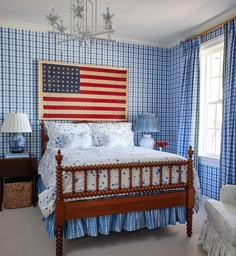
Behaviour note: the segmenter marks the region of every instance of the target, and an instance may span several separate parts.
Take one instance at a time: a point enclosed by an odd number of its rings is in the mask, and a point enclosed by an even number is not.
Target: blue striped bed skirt
[[[69,220],[65,221],[63,230],[65,231],[63,235],[65,239],[73,239],[82,237],[87,236],[96,237],[100,234],[105,235],[110,235],[111,232],[120,232],[123,230],[129,231],[133,231],[145,228],[150,229],[155,229],[161,227],[165,227],[169,225],[176,225],[177,222],[182,224],[186,223],[186,208],[182,206],[177,207],[165,208],[153,210],[149,210],[134,212],[117,214],[94,217],[81,218],[77,219]],[[42,219],[46,225],[46,229],[50,238],[55,238],[55,214],[53,213],[48,217]],[[45,188],[40,177],[38,180],[38,192],[41,193]]]

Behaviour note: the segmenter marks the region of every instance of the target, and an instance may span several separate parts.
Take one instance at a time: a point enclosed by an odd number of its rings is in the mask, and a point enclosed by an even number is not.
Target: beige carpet
[[[86,238],[64,241],[64,255],[69,256],[154,256],[205,256],[205,253],[197,243],[199,232],[206,214],[203,201],[199,212],[194,214],[193,233],[191,238],[186,237],[186,225],[181,225],[171,226],[152,231],[144,230],[133,232],[114,233],[110,236],[101,236],[98,238]],[[41,220],[41,214],[38,208],[29,207],[25,208],[9,210],[4,209],[0,214],[0,256],[50,256],[55,255],[55,241],[48,238],[44,225]]]

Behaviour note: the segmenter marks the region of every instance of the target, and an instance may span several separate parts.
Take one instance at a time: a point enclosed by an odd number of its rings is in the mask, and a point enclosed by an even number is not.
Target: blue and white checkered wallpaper
[[[146,112],[156,113],[160,121],[160,134],[152,134],[164,140],[162,134],[165,130],[165,112],[167,108],[166,96],[167,94],[167,69],[168,49],[132,44],[118,42],[114,42],[110,44],[104,41],[98,41],[93,45],[88,48],[79,45],[78,41],[73,41],[60,45],[56,44],[56,36],[47,33],[28,31],[9,28],[0,28],[0,82],[1,86],[0,95],[1,103],[0,124],[2,124],[5,114],[9,112],[24,112],[28,114],[33,132],[32,134],[26,134],[27,146],[27,150],[35,154],[40,157],[40,130],[38,118],[38,108],[37,89],[38,91],[37,62],[39,59],[57,61],[110,66],[124,67],[128,68],[129,99],[128,104],[128,119],[134,123],[138,114]],[[2,134],[0,137],[0,155],[8,150],[8,135]],[[135,135],[136,142],[137,144],[137,137],[142,135]]]
[[[181,76],[183,67],[182,58],[182,47],[179,45],[169,49],[118,42],[109,43],[102,41],[98,41],[93,45],[88,48],[79,45],[77,41],[72,41],[62,45],[56,45],[56,36],[41,32],[37,32],[7,28],[0,28],[0,82],[1,86],[0,95],[1,102],[0,125],[2,124],[6,113],[15,111],[27,113],[33,130],[32,134],[26,134],[27,146],[27,150],[35,154],[40,158],[40,128],[38,118],[38,108],[37,89],[38,91],[37,62],[39,59],[55,61],[122,67],[127,67],[129,72],[128,77],[129,88],[128,115],[129,120],[134,124],[138,114],[146,112],[157,113],[160,125],[160,132],[152,135],[158,140],[164,140],[170,142],[166,150],[173,153],[177,153],[177,141],[179,122],[179,109]],[[219,169],[208,166],[200,165],[199,172],[203,194],[217,198],[217,189]],[[0,155],[8,150],[8,135],[2,134],[0,137]],[[202,38],[203,42],[222,34],[223,30],[219,29],[208,34]],[[136,134],[135,138],[136,144],[142,134]],[[209,177],[214,177],[214,182],[208,182]]]
[[[203,195],[216,199],[220,198],[219,197],[219,189],[220,181],[219,183],[220,177],[220,172],[218,167],[206,165],[199,163],[198,168],[199,178],[201,186],[201,190]]]

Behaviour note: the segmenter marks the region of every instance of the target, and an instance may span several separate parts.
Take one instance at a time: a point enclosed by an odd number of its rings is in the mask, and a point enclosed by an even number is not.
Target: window
[[[221,38],[205,45],[201,46],[200,64],[201,70],[200,75],[201,73],[201,82],[200,109],[200,128],[199,151],[200,155],[210,157],[218,158],[220,154],[221,138],[222,112],[222,98],[223,94],[222,90],[223,66],[223,52],[224,50],[223,39]]]

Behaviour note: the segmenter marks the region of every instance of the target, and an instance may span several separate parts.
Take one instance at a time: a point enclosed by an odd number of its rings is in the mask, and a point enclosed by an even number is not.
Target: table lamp
[[[3,124],[1,131],[1,132],[6,133],[12,133],[9,143],[10,148],[10,152],[15,153],[20,153],[24,152],[25,144],[25,139],[22,133],[28,133],[32,132],[32,131],[27,115],[24,113],[8,113],[5,118]]]
[[[140,141],[139,145],[142,147],[149,148],[153,149],[154,145],[154,140],[151,136],[151,132],[157,132],[159,131],[157,118],[155,114],[147,113],[139,115],[136,121],[135,130],[137,132],[142,132],[144,133],[143,136]]]

